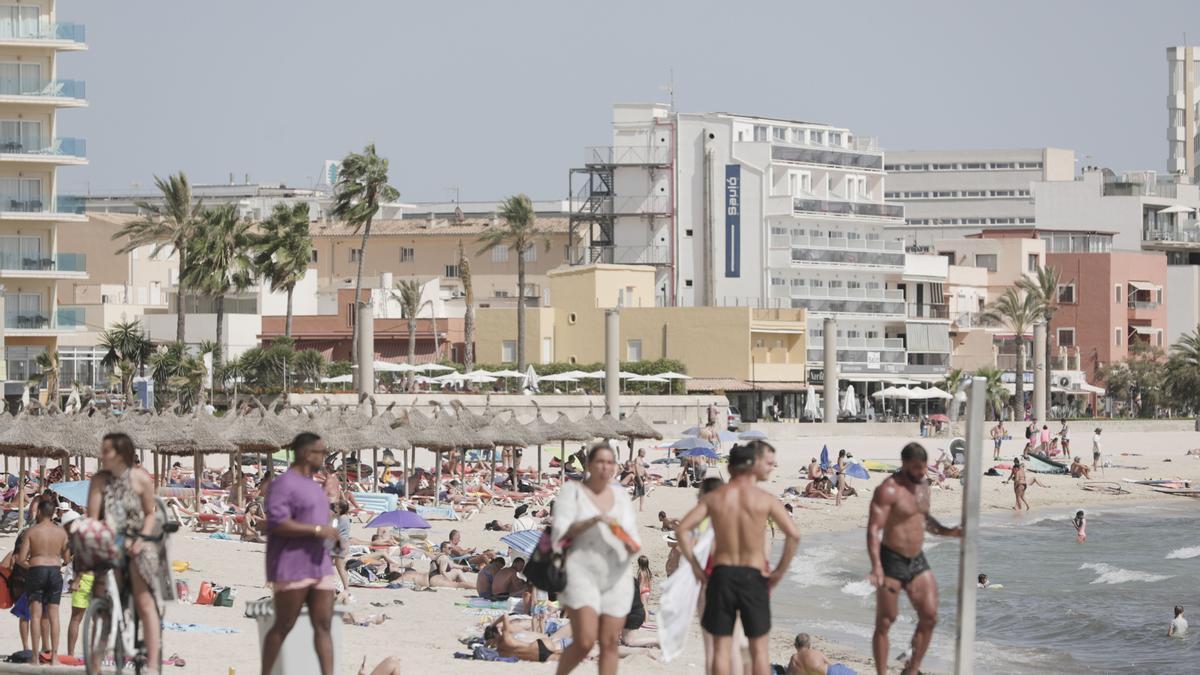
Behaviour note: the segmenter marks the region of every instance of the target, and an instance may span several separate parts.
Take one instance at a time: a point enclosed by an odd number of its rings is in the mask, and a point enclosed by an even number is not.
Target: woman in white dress
[[[619,636],[633,602],[634,588],[629,561],[640,549],[633,505],[625,490],[613,482],[617,467],[614,451],[604,442],[592,444],[587,455],[587,476],[582,482],[565,482],[554,504],[552,534],[554,541],[569,540],[565,565],[568,583],[559,598],[570,620],[574,642],[561,654],[557,671],[558,675],[570,673],[588,654],[597,641],[600,646],[598,670],[601,675],[609,675],[617,672]]]

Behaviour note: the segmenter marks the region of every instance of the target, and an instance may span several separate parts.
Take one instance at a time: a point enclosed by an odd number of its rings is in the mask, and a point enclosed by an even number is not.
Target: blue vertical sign
[[[724,192],[725,206],[725,277],[740,277],[740,241],[741,211],[741,164],[726,164]]]

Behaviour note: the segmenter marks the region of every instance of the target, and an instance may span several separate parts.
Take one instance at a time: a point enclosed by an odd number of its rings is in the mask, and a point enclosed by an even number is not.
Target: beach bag
[[[120,556],[113,530],[102,520],[84,517],[76,519],[71,525],[69,533],[69,544],[77,572],[92,571],[104,566],[114,564],[119,560]]]
[[[12,570],[6,567],[0,566],[0,609],[7,609],[12,607],[14,603],[14,598],[10,586],[12,575]]]
[[[207,581],[201,582],[197,595],[194,605],[212,605],[214,602],[215,596],[212,584]]]
[[[233,607],[235,594],[236,594],[235,590],[231,587],[223,587],[216,595],[213,602],[213,606],[220,607]]]
[[[567,578],[565,567],[566,547],[561,551],[555,551],[550,527],[546,527],[543,532],[533,552],[526,563],[523,572],[527,580],[535,587],[548,593],[560,593],[566,588]]]

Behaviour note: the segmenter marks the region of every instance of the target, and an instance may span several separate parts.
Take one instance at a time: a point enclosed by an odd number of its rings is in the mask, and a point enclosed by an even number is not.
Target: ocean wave
[[[832,586],[838,582],[836,573],[842,569],[838,562],[845,554],[832,545],[828,545],[810,549],[797,556],[792,563],[789,575],[791,581],[801,586]]]
[[[1171,575],[1159,575],[1141,571],[1124,569],[1103,563],[1083,563],[1079,569],[1084,570],[1090,570],[1096,572],[1098,576],[1090,584],[1107,584],[1112,585],[1130,582],[1138,582],[1153,583],[1171,578]]]
[[[1188,559],[1200,557],[1200,546],[1191,546],[1177,549],[1167,554],[1166,559]]]
[[[842,586],[841,592],[858,597],[867,597],[874,594],[875,590],[870,581],[864,580],[849,582]]]

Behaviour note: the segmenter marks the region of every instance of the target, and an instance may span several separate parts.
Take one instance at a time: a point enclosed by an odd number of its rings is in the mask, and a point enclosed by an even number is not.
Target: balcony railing
[[[670,162],[669,148],[665,146],[593,146],[585,148],[585,165],[664,165]]]
[[[870,360],[868,352],[873,350],[846,350],[838,349],[836,359],[840,363],[866,363]],[[877,351],[879,363],[894,364],[907,364],[906,354],[902,351]],[[807,361],[821,361],[825,357],[822,349],[807,349]]]
[[[894,351],[901,351],[905,350],[904,340],[900,338],[849,338],[843,337],[837,339],[836,347],[840,350]],[[823,337],[818,335],[810,338],[809,350],[823,351]]]
[[[797,213],[813,213],[831,215],[874,217],[899,219],[903,217],[903,207],[898,205],[863,202],[838,201],[801,198],[793,198],[793,210]]]
[[[56,327],[63,330],[74,329],[82,329],[86,327],[86,308],[82,306],[61,306],[57,309],[56,318]]]
[[[997,354],[996,358],[997,368],[1001,370],[1015,370],[1017,363],[1017,355],[1013,354]],[[1024,361],[1023,371],[1032,371],[1033,366],[1032,357],[1027,355]]]
[[[42,40],[65,41],[80,43],[85,42],[85,25],[81,23],[65,22],[52,23],[48,22],[40,22],[33,24],[19,21],[15,22],[8,22],[0,23],[0,40]]]
[[[798,247],[825,248],[846,250],[905,252],[904,242],[899,240],[833,238],[821,236],[797,235],[791,237],[792,245]]]
[[[792,286],[792,297],[850,299],[897,301],[903,306],[904,292],[898,289],[848,288],[844,287],[832,288],[825,286],[818,287],[810,286]]]
[[[859,169],[883,170],[883,156],[879,154],[865,154],[824,147],[810,147],[776,144],[771,147],[773,160]]]
[[[1154,301],[1143,301],[1130,299],[1127,306],[1131,309],[1142,310],[1151,310],[1159,308],[1159,303]]]
[[[53,156],[86,158],[86,141],[80,138],[62,137],[53,139],[48,145],[27,146],[19,139],[0,139],[0,154],[13,154],[33,156]]]
[[[803,248],[794,246],[791,251],[791,259],[793,263],[818,263],[841,264],[871,266],[904,267],[905,253],[878,253],[862,251],[827,249]]]
[[[831,313],[874,314],[896,316],[905,316],[904,302],[891,302],[867,300],[825,299],[798,298],[793,295],[791,302],[792,308],[804,308],[810,312]]]
[[[950,315],[948,305],[944,304],[926,304],[908,303],[908,318],[925,319],[948,319]]]
[[[976,312],[957,312],[952,317],[952,326],[960,330],[981,327],[983,326],[982,315]]]
[[[53,205],[48,204],[39,198],[21,197],[0,194],[0,213],[58,214],[84,214],[84,202],[81,197],[69,196],[59,196]]]
[[[669,252],[667,246],[593,246],[589,247],[589,261],[610,264],[639,264],[644,265],[665,264],[669,263]]]
[[[0,269],[11,271],[47,271],[86,272],[86,254],[80,253],[59,253],[52,257],[29,256],[10,252],[2,252],[0,256]]]
[[[58,98],[82,100],[86,98],[86,86],[83,81],[75,80],[56,80],[41,84],[19,83],[8,81],[0,81],[0,96],[13,96],[47,98]]]
[[[1144,227],[1143,236],[1143,241],[1155,241],[1189,243],[1200,243],[1200,224],[1193,220],[1178,226],[1162,225],[1156,226],[1148,224]]]

